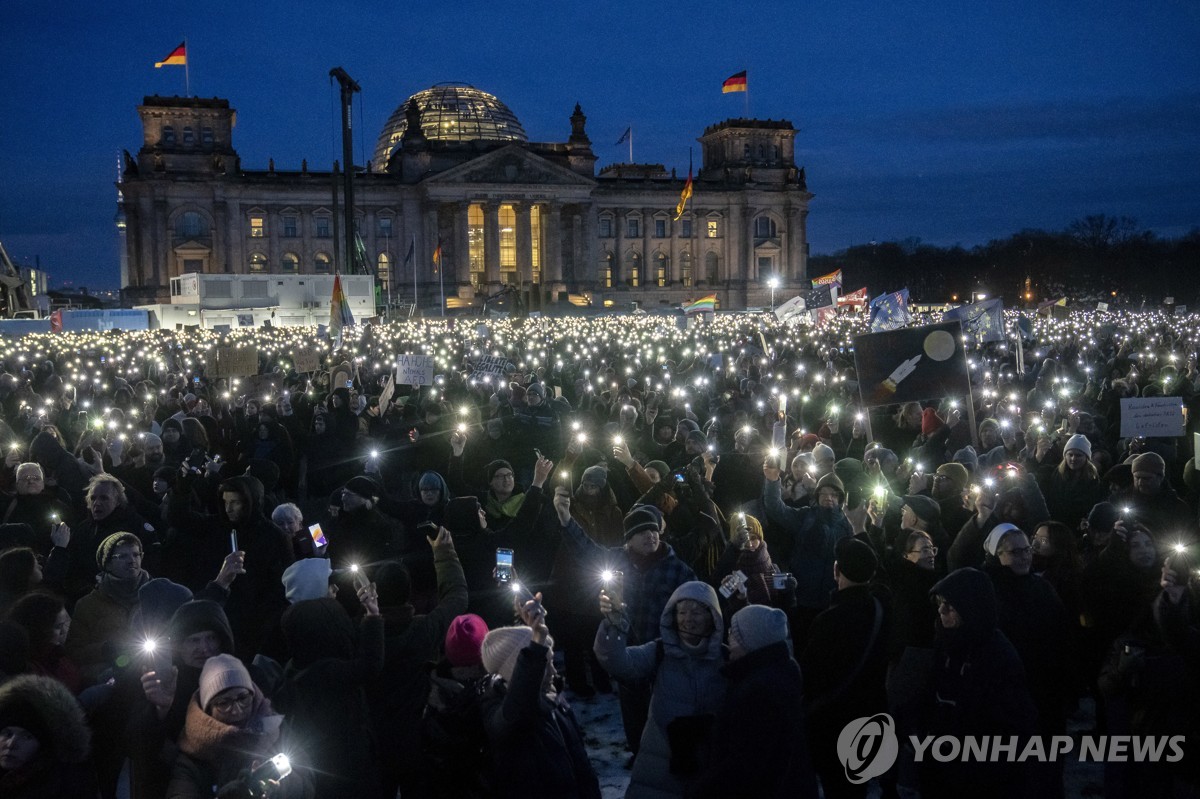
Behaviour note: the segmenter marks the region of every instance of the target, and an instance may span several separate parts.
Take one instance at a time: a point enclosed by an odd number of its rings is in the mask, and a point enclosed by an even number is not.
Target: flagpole
[[[186,97],[190,98],[190,54],[186,38],[185,36],[184,43],[185,89],[185,93]]]
[[[445,299],[443,258],[439,253],[438,265],[441,312],[441,316],[444,317],[446,313]],[[439,250],[440,248],[440,241],[439,243]]]
[[[747,69],[746,76],[746,84],[745,82],[746,90],[744,93],[744,112],[747,119],[750,115],[749,108],[749,92],[748,73]]]
[[[415,234],[412,234],[410,241],[410,252],[413,253],[412,262],[413,273],[414,295],[413,309],[414,315],[418,304],[417,262],[415,251]]]
[[[632,164],[634,163],[633,156],[633,137],[632,124],[629,127],[629,163]]]

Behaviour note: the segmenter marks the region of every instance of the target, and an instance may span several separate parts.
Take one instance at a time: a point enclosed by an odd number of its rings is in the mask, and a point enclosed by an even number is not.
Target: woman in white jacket
[[[627,794],[628,799],[654,799],[683,796],[690,780],[701,768],[712,725],[725,694],[726,682],[720,671],[725,662],[722,615],[715,590],[705,582],[693,581],[682,584],[673,592],[660,617],[660,639],[636,646],[627,646],[627,626],[620,597],[601,592],[600,609],[604,615],[593,646],[600,662],[614,679],[629,682],[648,679],[654,683],[648,721],[643,731]]]

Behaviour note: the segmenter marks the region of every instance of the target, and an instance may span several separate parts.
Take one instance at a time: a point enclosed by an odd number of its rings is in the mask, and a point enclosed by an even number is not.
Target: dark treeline
[[[1139,227],[1134,218],[1097,215],[1076,220],[1061,232],[1027,229],[973,248],[930,246],[914,236],[899,242],[881,242],[855,246],[832,255],[813,256],[809,273],[819,275],[843,268],[845,292],[867,285],[873,294],[908,286],[914,301],[936,302],[967,298],[974,290],[1005,298],[1010,304],[1024,299],[1026,277],[1031,278],[1032,301],[1068,296],[1071,300],[1099,299],[1115,290],[1118,303],[1161,302],[1164,296],[1174,296],[1179,303],[1195,304],[1200,292],[1196,277],[1200,261],[1200,226],[1178,239],[1165,239]]]

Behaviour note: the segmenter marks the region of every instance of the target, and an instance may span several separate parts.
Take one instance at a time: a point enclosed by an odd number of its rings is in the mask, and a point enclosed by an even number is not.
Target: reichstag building
[[[582,109],[575,106],[566,142],[530,142],[517,116],[496,96],[464,84],[440,84],[406,98],[384,126],[369,165],[355,172],[354,191],[359,260],[380,279],[380,295],[399,304],[436,308],[442,291],[453,308],[514,286],[532,306],[565,300],[626,308],[634,300],[647,309],[715,292],[723,308],[767,304],[768,281],[776,276],[784,287],[807,283],[806,222],[811,195],[794,155],[795,128],[789,121],[732,119],[709,126],[701,136],[693,195],[680,219],[673,218],[687,177],[656,164],[614,164],[597,168]],[[126,152],[117,220],[122,237],[122,284],[131,303],[169,302],[169,280],[184,273],[295,274],[362,271],[361,264],[343,264],[333,169],[314,170],[304,161],[298,170],[243,168],[232,138],[236,115],[228,100],[150,96],[138,108],[145,136],[136,156]]]

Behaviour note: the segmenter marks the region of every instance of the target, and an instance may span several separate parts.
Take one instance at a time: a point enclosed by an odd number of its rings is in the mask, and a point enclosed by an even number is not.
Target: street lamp
[[[773,276],[768,280],[768,284],[771,293],[770,296],[771,309],[773,313],[775,309],[775,290],[780,286],[780,281],[778,276]]]

